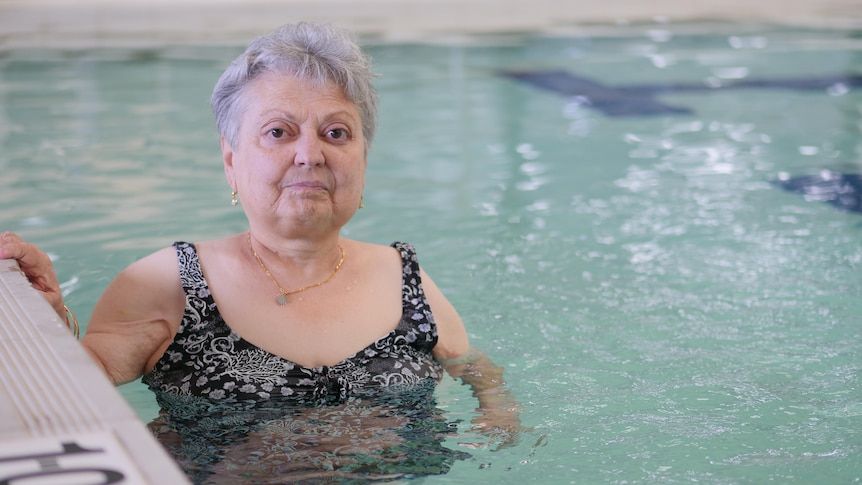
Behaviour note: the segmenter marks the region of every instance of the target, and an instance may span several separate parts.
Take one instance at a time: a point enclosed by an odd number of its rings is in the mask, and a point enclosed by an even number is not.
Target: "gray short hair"
[[[362,52],[357,44],[347,32],[328,24],[303,23],[285,25],[271,33],[257,38],[250,43],[244,53],[233,61],[219,79],[212,94],[211,104],[220,136],[224,137],[233,148],[237,148],[239,124],[243,109],[241,97],[248,84],[263,73],[274,72],[287,74],[320,85],[333,82],[342,89],[347,99],[357,106],[362,122],[362,128],[367,150],[376,131],[378,100],[373,84],[374,73],[371,68],[371,59]]]

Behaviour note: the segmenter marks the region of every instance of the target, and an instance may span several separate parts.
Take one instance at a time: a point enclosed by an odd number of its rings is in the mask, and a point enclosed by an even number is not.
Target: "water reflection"
[[[433,385],[424,389],[354,397],[342,403],[298,403],[294,400],[270,400],[259,402],[219,403],[206,399],[161,393],[157,397],[163,411],[148,425],[158,439],[183,468],[194,483],[220,484],[317,483],[364,483],[447,473],[455,461],[469,458],[471,454],[446,448],[442,442],[457,431],[457,422],[449,422],[433,397]]]

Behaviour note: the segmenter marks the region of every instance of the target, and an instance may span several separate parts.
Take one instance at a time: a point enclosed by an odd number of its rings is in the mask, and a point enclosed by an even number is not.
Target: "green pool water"
[[[862,88],[837,81],[821,89],[790,89],[791,80],[862,74],[862,36],[859,32],[750,26],[657,24],[584,34],[490,36],[414,44],[366,43],[380,73],[381,127],[370,157],[365,207],[343,231],[346,237],[386,244],[399,239],[415,244],[422,264],[461,312],[474,343],[505,369],[508,386],[522,406],[525,430],[516,446],[497,451],[474,446],[485,438],[469,429],[477,402],[459,382],[446,380],[436,389],[437,405],[458,430],[443,445],[471,456],[455,461],[446,474],[404,479],[423,483],[704,483],[708,484],[855,483],[862,481],[862,216],[776,188],[773,179],[822,172],[862,173]],[[176,240],[199,240],[244,231],[242,211],[231,206],[208,100],[215,79],[242,47],[175,47],[146,50],[17,50],[0,52],[0,229],[16,231],[52,254],[69,304],[84,322],[103,288],[123,266]],[[704,89],[664,89],[650,99],[687,112],[609,116],[594,101],[541,89],[505,76],[502,71],[552,71],[585,77],[611,91],[640,86],[700,86]],[[159,412],[152,395],[138,382],[120,388],[146,422]],[[743,80],[771,80],[759,87],[728,89]]]

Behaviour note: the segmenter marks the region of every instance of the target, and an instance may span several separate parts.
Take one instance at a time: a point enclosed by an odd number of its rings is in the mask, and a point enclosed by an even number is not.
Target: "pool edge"
[[[87,472],[122,478],[121,484],[181,484],[189,482],[179,466],[172,460],[40,294],[31,287],[14,260],[0,260],[0,393],[0,483],[13,482],[30,472],[27,480],[49,474],[54,478]]]
[[[801,0],[764,0],[753,3],[747,0],[725,0],[721,2],[689,2],[685,0],[658,0],[647,3],[636,0],[616,0],[612,2],[573,4],[558,0],[373,0],[361,2],[352,0],[256,0],[246,3],[227,0],[131,0],[120,2],[109,0],[7,0],[0,3],[0,49],[31,47],[68,49],[119,46],[149,47],[184,44],[244,44],[254,37],[285,23],[303,20],[331,22],[344,26],[359,35],[392,41],[403,41],[464,34],[547,31],[562,28],[601,26],[609,27],[640,23],[659,24],[700,21],[772,23],[811,27],[862,28],[862,6],[855,0],[823,0],[816,2]]]

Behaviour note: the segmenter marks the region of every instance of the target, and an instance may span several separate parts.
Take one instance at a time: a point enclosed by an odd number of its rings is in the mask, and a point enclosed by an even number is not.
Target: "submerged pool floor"
[[[688,107],[667,105],[656,98],[662,94],[670,96],[695,92],[705,93],[710,91],[743,89],[750,90],[774,90],[778,89],[822,92],[840,87],[845,89],[862,87],[862,75],[844,74],[829,76],[776,79],[751,79],[720,81],[713,86],[703,80],[686,84],[664,83],[642,85],[636,84],[617,86],[611,86],[594,81],[586,77],[568,72],[555,70],[549,71],[504,71],[502,75],[520,80],[534,86],[554,92],[565,97],[583,99],[586,106],[595,109],[608,116],[640,116],[682,114],[695,114]]]
[[[364,208],[344,231],[345,237],[387,244],[398,239],[414,243],[423,266],[459,309],[475,344],[506,369],[506,382],[523,407],[525,430],[517,445],[494,452],[471,427],[477,403],[467,388],[447,379],[436,392],[436,408],[455,430],[440,443],[457,456],[446,473],[423,477],[421,483],[853,483],[862,480],[862,298],[862,215],[858,211],[862,113],[862,48],[857,31],[732,26],[700,33],[697,26],[657,23],[626,28],[625,35],[535,35],[481,36],[435,43],[368,44],[380,75],[381,126],[370,155]],[[174,241],[219,237],[246,229],[242,213],[231,205],[208,101],[210,88],[240,47],[165,47],[149,49],[12,50],[0,62],[0,229],[17,231],[53,254],[68,302],[84,321],[109,279],[127,264]],[[145,423],[155,419],[159,409],[140,383],[120,388]]]

